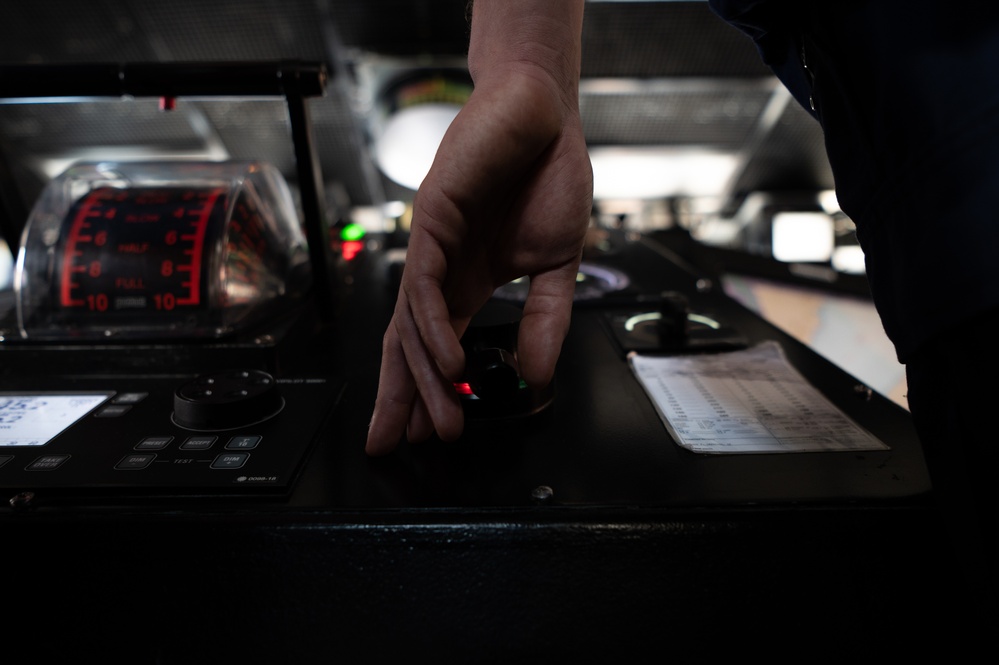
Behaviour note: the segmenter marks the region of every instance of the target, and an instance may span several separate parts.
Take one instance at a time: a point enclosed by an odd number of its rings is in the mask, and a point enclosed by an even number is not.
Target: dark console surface
[[[198,351],[167,344],[138,351],[110,346],[38,346],[12,343],[2,350],[8,369],[0,378],[9,421],[16,412],[22,432],[32,432],[27,414],[36,414],[41,427],[45,401],[92,396],[49,440],[20,441],[8,435],[0,451],[0,484],[11,496],[28,491],[41,506],[52,496],[73,506],[113,506],[125,496],[132,507],[145,496],[160,506],[171,497],[271,497],[275,508],[338,511],[433,508],[457,511],[519,509],[536,505],[541,491],[545,505],[581,508],[623,506],[646,509],[812,504],[838,505],[917,500],[929,490],[926,472],[908,414],[798,343],[728,299],[704,278],[649,240],[619,238],[610,249],[588,256],[583,270],[627,276],[626,283],[581,292],[552,389],[524,406],[490,394],[469,404],[465,435],[455,443],[404,444],[386,459],[365,457],[363,444],[376,386],[380,338],[395,295],[384,255],[376,252],[360,256],[346,270],[350,278],[335,325],[310,327],[303,312],[300,330],[270,335],[271,342],[253,350],[221,341]],[[721,352],[775,339],[798,370],[844,412],[890,447],[880,451],[720,455],[695,454],[676,445],[627,363],[629,351],[672,354]],[[663,319],[663,292],[684,297],[684,318],[714,320],[719,328],[671,340],[652,331],[625,333],[621,321],[653,313]],[[239,501],[222,501],[219,507],[240,510]],[[516,312],[516,300],[495,305]]]
[[[376,353],[363,358],[364,369],[347,390],[333,422],[353,445],[332,446],[319,454],[330,461],[322,477],[308,477],[302,491],[330,492],[329,502],[354,509],[379,508],[515,509],[536,505],[535,489],[545,488],[545,504],[577,508],[614,506],[647,509],[811,504],[844,505],[860,501],[885,502],[917,500],[930,489],[921,453],[907,413],[877,394],[869,395],[859,382],[724,296],[718,289],[652,242],[622,239],[613,249],[588,257],[586,264],[628,274],[628,286],[577,301],[571,329],[557,370],[552,404],[534,415],[470,415],[463,438],[452,444],[433,442],[404,446],[384,459],[368,459],[361,452],[378,369]],[[629,367],[616,328],[622,317],[658,310],[664,290],[687,294],[690,310],[725,323],[715,338],[719,350],[776,339],[797,369],[840,408],[891,447],[885,451],[742,455],[701,455],[676,446]],[[692,352],[704,352],[705,339],[691,337]],[[389,286],[375,288],[373,294],[394,293]],[[361,299],[369,305],[377,296],[365,292]]]
[[[93,345],[10,343],[0,348],[0,398],[22,403],[62,395],[93,395],[47,442],[0,447],[0,487],[8,494],[0,515],[0,534],[18,548],[6,548],[2,565],[40,576],[67,567],[54,611],[40,595],[19,598],[28,615],[45,612],[83,643],[138,655],[134,662],[312,662],[319,653],[360,658],[439,654],[443,644],[458,660],[496,660],[642,652],[658,633],[711,639],[726,622],[728,634],[757,634],[779,616],[799,639],[829,639],[831,622],[846,620],[854,628],[878,622],[892,632],[931,621],[914,609],[926,597],[950,599],[957,592],[942,574],[918,576],[923,569],[953,564],[939,549],[942,528],[927,500],[931,486],[908,413],[723,295],[715,284],[648,239],[615,236],[607,247],[587,254],[580,293],[551,394],[469,409],[465,434],[455,443],[404,444],[386,458],[368,458],[362,450],[378,377],[380,337],[391,313],[398,271],[376,240],[350,262],[341,262],[335,320],[326,323],[305,307],[261,332],[199,344]],[[791,363],[836,406],[890,447],[882,451],[724,455],[695,454],[676,445],[625,360],[632,343],[666,353],[712,353],[777,340]],[[620,321],[647,312],[666,319],[677,311],[709,317],[718,329],[621,335]],[[194,622],[203,628],[222,614],[241,619],[228,638],[204,630],[180,643],[169,635]],[[99,593],[116,603],[100,620],[83,612],[84,598]],[[855,630],[844,644],[853,649],[883,647],[882,635]],[[214,386],[224,386],[234,405],[198,404]],[[501,366],[489,388],[500,394],[507,383]],[[517,293],[500,296],[502,307],[517,306]],[[142,638],[147,619],[162,630]],[[485,354],[502,366],[506,356]]]

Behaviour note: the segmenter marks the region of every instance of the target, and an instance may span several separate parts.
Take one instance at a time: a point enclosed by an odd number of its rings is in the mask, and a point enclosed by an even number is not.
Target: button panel
[[[257,370],[241,372],[237,367],[229,372],[213,372],[200,379],[196,376],[173,378],[160,376],[122,378],[118,386],[104,378],[75,378],[69,384],[52,387],[44,377],[20,377],[16,386],[6,386],[0,377],[0,391],[10,395],[26,395],[37,404],[50,403],[83,412],[71,423],[64,417],[36,417],[34,430],[23,425],[0,442],[0,490],[41,492],[55,489],[70,497],[77,488],[86,496],[129,495],[183,496],[269,494],[288,492],[330,409],[335,405],[343,383],[311,378],[276,379]],[[177,387],[192,384],[203,390],[277,390],[283,407],[272,410],[254,408],[253,422],[230,425],[224,420],[217,426],[193,429],[178,422],[174,409]]]

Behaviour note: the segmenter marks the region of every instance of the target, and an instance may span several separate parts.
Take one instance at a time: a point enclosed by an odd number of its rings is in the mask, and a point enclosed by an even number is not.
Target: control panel
[[[113,492],[117,495],[242,495],[288,493],[325,419],[336,403],[343,385],[330,379],[305,377],[277,378],[261,370],[236,368],[196,376],[73,379],[58,390],[30,390],[30,381],[20,380],[18,390],[0,389],[0,487],[12,495],[46,492],[62,494]]]

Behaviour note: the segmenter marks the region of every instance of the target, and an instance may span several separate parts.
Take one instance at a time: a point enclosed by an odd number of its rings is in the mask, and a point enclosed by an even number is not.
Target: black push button
[[[136,404],[140,402],[148,396],[148,393],[144,392],[127,392],[125,393],[121,393],[117,395],[112,399],[112,403],[117,404]]]
[[[131,405],[121,404],[112,404],[100,409],[95,415],[95,417],[106,418],[119,417],[125,414],[131,409]]]
[[[115,469],[122,470],[134,470],[143,469],[149,466],[157,456],[151,453],[146,454],[136,454],[128,455],[121,459],[115,467]]]
[[[14,458],[13,457],[12,455],[3,455],[1,456],[0,457],[0,467],[2,467]]]
[[[134,448],[137,450],[161,450],[167,447],[174,437],[170,436],[162,436],[160,437],[147,437],[140,441]]]
[[[210,465],[212,469],[236,469],[240,468],[245,464],[249,457],[249,453],[226,453],[218,456]]]
[[[45,455],[38,458],[25,468],[29,471],[44,471],[57,469],[71,457],[67,454],[57,454],[55,455]]]
[[[225,447],[228,450],[247,450],[256,448],[261,440],[261,436],[235,436],[228,441]]]
[[[196,436],[187,438],[180,448],[184,450],[207,450],[211,448],[217,438],[213,436]]]

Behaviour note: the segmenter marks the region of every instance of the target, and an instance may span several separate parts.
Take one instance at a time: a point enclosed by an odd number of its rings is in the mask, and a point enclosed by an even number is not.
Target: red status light
[[[454,387],[456,391],[459,395],[473,395],[474,393],[469,383],[453,383]]]
[[[346,241],[342,243],[341,252],[344,259],[348,261],[354,259],[363,248],[363,243],[360,241]]]

